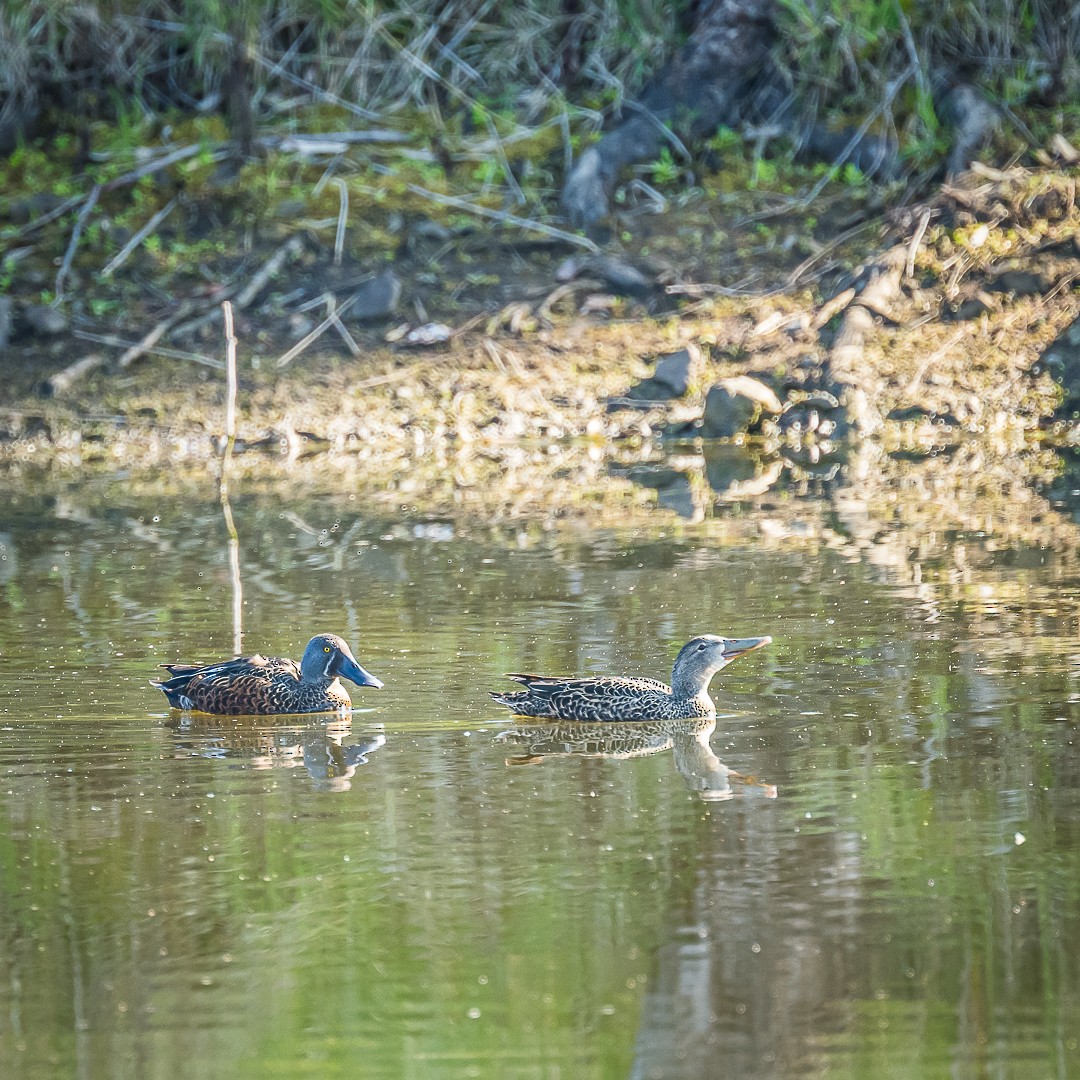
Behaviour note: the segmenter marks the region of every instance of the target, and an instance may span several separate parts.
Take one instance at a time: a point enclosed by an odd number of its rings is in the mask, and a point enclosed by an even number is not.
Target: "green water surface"
[[[355,690],[351,721],[250,720],[173,715],[148,681],[161,661],[222,659],[233,651],[228,539],[216,495],[134,499],[119,481],[90,495],[14,496],[0,514],[0,1068],[4,1080],[366,1077],[377,1078],[1056,1078],[1080,1075],[1080,751],[1077,744],[1080,577],[1066,552],[992,549],[972,536],[943,544],[944,556],[913,571],[809,543],[725,542],[705,525],[546,532],[537,528],[469,531],[446,523],[388,524],[347,499],[299,501],[267,495],[236,498],[244,650],[298,657],[315,631],[340,632],[385,690]],[[698,631],[775,638],[715,679],[716,731],[562,731],[516,725],[485,695],[515,669],[553,674],[627,672],[666,678],[678,646]]]

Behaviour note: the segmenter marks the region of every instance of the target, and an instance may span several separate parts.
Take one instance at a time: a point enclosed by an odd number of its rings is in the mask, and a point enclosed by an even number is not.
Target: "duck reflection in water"
[[[640,757],[672,750],[676,767],[688,788],[705,801],[724,801],[756,791],[766,798],[776,798],[776,787],[732,770],[722,763],[711,748],[710,739],[716,725],[715,717],[682,720],[616,723],[608,722],[541,724],[519,724],[498,734],[495,741],[511,745],[522,753],[505,759],[508,766],[539,764],[551,757],[603,758],[617,760]]]
[[[280,722],[261,717],[222,718],[206,714],[186,714],[166,721],[175,734],[174,756],[228,759],[252,770],[305,768],[317,790],[339,791],[348,790],[356,770],[369,762],[369,756],[385,744],[385,734],[369,731],[359,738],[353,738],[351,719],[317,723]]]

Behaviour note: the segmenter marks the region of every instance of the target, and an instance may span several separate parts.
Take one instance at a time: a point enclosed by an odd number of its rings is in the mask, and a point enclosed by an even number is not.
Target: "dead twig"
[[[360,356],[362,350],[340,319],[337,313],[337,299],[334,293],[326,292],[323,297],[326,305],[327,315],[332,321],[332,325],[354,357]]]
[[[86,356],[44,380],[38,390],[40,396],[50,398],[58,395],[66,390],[79,379],[103,367],[107,361],[103,354],[93,353]]]
[[[174,196],[167,204],[150,218],[143,227],[138,230],[102,270],[100,275],[103,280],[109,277],[124,264],[135,250],[171,213],[179,201],[179,196]]]
[[[784,288],[788,290],[795,288],[807,270],[817,262],[843,244],[871,226],[875,222],[863,221],[839,234],[797,266],[787,277]]]
[[[16,232],[10,236],[9,241],[13,243],[19,240],[52,222],[83,202],[84,196],[80,194],[67,199],[46,213],[23,226]]]
[[[273,254],[252,277],[244,288],[237,292],[233,300],[235,306],[241,310],[249,306],[258,294],[283,267],[286,263],[299,257],[304,247],[304,238],[299,235],[294,235],[277,249]]]
[[[139,341],[126,350],[116,362],[117,369],[123,370],[141,356],[151,351],[163,334],[174,327],[190,314],[195,307],[190,301],[180,306],[176,312],[160,321]]]
[[[191,144],[177,149],[155,158],[150,159],[134,169],[109,181],[103,185],[104,190],[109,191],[128,185],[147,175],[197,155],[204,148],[199,144]],[[216,160],[220,160],[219,155],[224,156],[226,151],[219,149],[213,152]]]
[[[338,310],[332,312],[318,325],[277,359],[276,366],[280,368],[285,366],[303,352],[331,326],[337,322],[342,314],[358,299],[361,293],[357,292],[347,299]]]
[[[909,396],[917,390],[930,367],[945,355],[964,338],[967,329],[960,329],[942,346],[924,359],[906,386],[905,391]]]
[[[345,236],[348,221],[349,203],[349,193],[348,186],[345,180],[340,178],[334,178],[332,182],[338,190],[339,198],[339,208],[336,227],[333,257],[333,266],[340,266],[342,261]]]
[[[905,273],[906,279],[911,280],[914,276],[914,265],[918,250],[934,212],[933,208],[927,207],[923,212],[909,246]]]
[[[887,84],[882,99],[857,128],[829,168],[806,196],[797,204],[801,211],[807,210],[826,187],[836,176],[865,136],[870,127],[885,110],[889,108],[901,88],[919,69],[917,62],[911,61],[905,71]]]
[[[856,295],[855,287],[849,287],[839,293],[823,304],[814,317],[810,325],[812,330],[818,331],[837,314],[847,308]]]
[[[222,299],[231,299],[235,308],[242,310],[249,306],[260,292],[287,262],[299,256],[303,250],[304,242],[302,236],[294,235],[277,249],[261,266],[242,289],[228,288],[214,300],[209,310],[170,329],[174,337],[182,337],[191,334],[217,319],[220,313],[219,304]],[[194,305],[189,310],[194,310]]]
[[[170,358],[194,362],[211,368],[222,369],[224,365],[221,361],[204,354],[154,345],[145,349],[145,352]],[[82,340],[127,349],[133,348],[138,344],[114,335],[102,335],[76,329],[73,332],[73,336]]]
[[[96,183],[85,200],[73,227],[70,241],[55,279],[53,307],[63,300],[63,288],[71,268],[84,225],[97,202],[102,191],[102,185]]]
[[[592,240],[537,221],[533,221],[502,211],[496,211],[461,198],[434,192],[415,184],[409,183],[405,186],[415,194],[439,204],[453,207],[502,224],[506,224],[553,238],[575,246],[582,247],[594,253],[599,253],[600,249]]]
[[[226,408],[226,437],[230,444],[235,440],[236,430],[237,360],[237,340],[235,336],[232,305],[227,299],[222,305],[226,343],[226,365],[227,385]]]

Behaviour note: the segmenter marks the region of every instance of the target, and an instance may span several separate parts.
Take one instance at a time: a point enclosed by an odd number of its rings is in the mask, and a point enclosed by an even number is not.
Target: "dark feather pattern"
[[[508,707],[517,715],[552,720],[594,722],[677,720],[714,716],[715,707],[708,693],[708,686],[713,674],[738,657],[770,642],[772,638],[728,639],[712,635],[702,635],[691,640],[680,652],[674,664],[671,686],[653,679],[623,676],[586,678],[555,678],[511,672],[507,677],[523,685],[525,690],[510,692],[489,692],[494,700]]]
[[[334,634],[318,635],[309,642],[301,664],[289,658],[268,658],[258,654],[203,666],[177,663],[163,665],[172,677],[152,683],[163,691],[173,708],[223,715],[281,715],[317,712],[338,712],[351,707],[351,698],[338,679],[339,674],[361,685],[381,687],[381,683],[357,664],[347,644]]]
[[[508,678],[523,684],[526,690],[501,694],[492,692],[491,696],[497,701],[512,708],[517,715],[579,721],[682,719],[709,716],[714,711],[696,698],[677,700],[671,688],[658,680],[630,677],[608,677],[573,679],[550,678],[508,673]]]

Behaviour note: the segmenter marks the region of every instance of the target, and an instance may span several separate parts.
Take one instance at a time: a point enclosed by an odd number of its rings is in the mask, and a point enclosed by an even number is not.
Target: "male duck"
[[[569,679],[513,674],[506,676],[526,686],[526,690],[506,693],[490,692],[494,700],[509,707],[516,715],[571,721],[644,721],[685,719],[715,715],[715,707],[708,693],[708,686],[713,675],[740,656],[771,643],[771,637],[729,639],[713,635],[699,635],[683,646],[675,660],[670,687],[656,680],[634,677],[608,677]]]
[[[319,634],[310,640],[299,665],[291,659],[256,655],[203,666],[184,664],[164,664],[172,678],[151,683],[163,691],[173,708],[217,714],[244,715],[290,714],[337,711],[351,707],[351,697],[338,680],[339,675],[360,686],[383,687],[382,682],[358,665],[346,641],[334,634]]]

